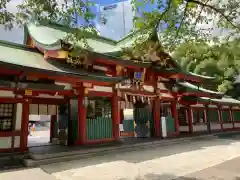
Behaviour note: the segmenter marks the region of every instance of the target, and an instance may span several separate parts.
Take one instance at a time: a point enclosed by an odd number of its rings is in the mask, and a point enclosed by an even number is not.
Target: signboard
[[[27,95],[31,96],[32,94],[32,90],[25,90],[25,95]]]

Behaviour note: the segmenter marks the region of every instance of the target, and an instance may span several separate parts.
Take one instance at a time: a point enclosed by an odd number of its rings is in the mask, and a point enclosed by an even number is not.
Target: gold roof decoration
[[[168,61],[172,59],[170,55],[164,51],[163,47],[160,42],[158,37],[157,30],[153,30],[149,35],[147,39],[146,37],[144,40],[139,39],[135,42],[133,46],[129,48],[123,48],[122,51],[122,58],[126,59],[127,60],[137,61],[142,63],[147,62],[151,62],[156,65],[163,66],[167,65]]]

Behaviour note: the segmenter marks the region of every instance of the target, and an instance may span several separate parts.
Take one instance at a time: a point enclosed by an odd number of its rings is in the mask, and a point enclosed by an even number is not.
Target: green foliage
[[[202,23],[206,24],[210,24],[215,23],[219,29],[226,29],[231,33],[229,36],[237,35],[235,36],[239,38],[240,26],[239,18],[240,16],[240,4],[239,0],[226,1],[218,0],[157,0],[153,1],[141,0],[132,0],[132,4],[135,5],[133,9],[142,15],[135,17],[135,29],[146,31],[146,29],[159,28],[161,32],[160,36],[162,45],[170,51],[173,51],[176,46],[182,43],[190,40],[194,40],[205,39],[206,41],[219,39],[216,37],[212,38],[212,26],[206,27],[197,26]],[[153,3],[157,3],[158,8],[151,12],[144,11],[145,4],[150,4]]]
[[[52,22],[61,24],[72,29],[71,33],[64,41],[73,43],[74,52],[79,51],[83,46],[88,48],[88,44],[86,43],[86,39],[84,35],[83,36],[84,32],[89,32],[96,35],[97,32],[92,22],[95,16],[95,14],[91,12],[89,7],[93,5],[92,1],[88,0],[88,1],[79,0],[71,1],[64,0],[62,4],[57,0],[24,0],[23,3],[17,6],[17,12],[7,12],[7,5],[13,1],[9,0],[1,0],[0,5],[0,24],[4,24],[6,28],[10,29],[14,26],[21,26],[31,21]],[[75,24],[76,19],[73,19],[77,16],[82,17],[86,22],[82,24],[80,28],[75,28]]]
[[[196,24],[203,23],[207,24],[212,23],[214,19],[219,28],[224,28],[232,33],[228,36],[235,37],[236,33],[238,38],[240,29],[239,19],[240,15],[240,5],[239,0],[224,1],[220,0],[132,0],[133,11],[138,12],[134,20],[134,30],[141,30],[142,34],[146,34],[154,28],[159,28],[161,32],[160,37],[162,46],[167,50],[172,51],[179,44],[186,41],[202,39],[209,40],[212,33],[212,27],[201,28]],[[65,24],[66,26],[73,27],[72,17],[74,16],[74,11],[88,23],[82,24],[82,28],[92,29],[92,31],[96,33],[96,31],[91,21],[96,15],[91,12],[89,7],[93,5],[93,2],[89,0],[76,0],[70,1],[64,0],[61,5],[59,0],[24,0],[22,4],[18,6],[18,12],[14,13],[8,12],[6,6],[13,1],[11,0],[1,0],[0,5],[0,24],[4,24],[7,28],[11,28],[15,25],[21,25],[33,19],[46,20],[57,22],[61,21],[61,24]],[[144,10],[147,4],[157,4],[157,8],[150,12]],[[82,39],[78,35],[79,33],[75,33],[75,39]],[[142,37],[139,36],[140,42]]]
[[[190,42],[181,44],[176,50],[173,55],[173,56],[178,62],[184,70],[189,71],[203,75],[211,76],[216,77],[217,82],[216,83],[217,87],[214,87],[222,92],[226,92],[228,90],[232,88],[232,84],[235,76],[239,73],[240,65],[240,51],[239,53],[240,43],[236,40],[216,45],[210,45],[202,41],[198,42]]]

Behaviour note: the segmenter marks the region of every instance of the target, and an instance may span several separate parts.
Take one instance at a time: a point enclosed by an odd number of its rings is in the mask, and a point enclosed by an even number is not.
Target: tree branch
[[[188,1],[185,6],[185,7],[184,11],[183,16],[179,25],[178,29],[177,29],[175,38],[177,38],[182,25],[186,17],[188,7],[189,3]]]
[[[204,8],[206,7],[204,6],[202,6],[201,10],[200,10],[198,15],[194,24],[194,28],[195,28],[199,20]],[[211,0],[208,0],[204,3],[206,4]]]
[[[169,0],[167,6],[163,12],[162,13],[159,19],[157,21],[159,22],[156,23],[156,27],[154,28],[158,28],[162,19],[165,14],[166,13],[167,13],[171,6],[172,2],[172,0]]]
[[[223,17],[224,17],[224,19],[232,25],[232,26],[240,31],[240,27],[236,26],[229,18],[230,17],[228,17],[219,9],[213,6],[206,3],[201,2],[197,0],[186,0],[184,1],[189,2],[197,4],[201,6],[207,7],[208,8],[214,11],[219,14]]]

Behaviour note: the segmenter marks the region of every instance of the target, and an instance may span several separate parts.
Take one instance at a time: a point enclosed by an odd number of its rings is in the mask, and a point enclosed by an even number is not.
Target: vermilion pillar
[[[118,97],[116,92],[114,92],[112,98],[112,133],[113,137],[116,141],[120,139],[120,131],[119,127],[120,123],[120,107],[118,101]]]
[[[84,100],[85,96],[84,92],[84,88],[83,87],[79,90],[78,103],[78,138],[76,144],[80,145],[84,145],[86,141],[86,118],[87,110],[84,104]]]
[[[188,116],[188,120],[189,130],[190,133],[193,133],[193,123],[192,118],[193,120],[192,114],[192,110],[191,106],[188,106],[187,112]]]
[[[27,151],[28,149],[28,136],[29,132],[28,132],[29,116],[29,103],[28,99],[25,99],[25,101],[23,103],[22,120],[21,130],[22,130],[20,141],[20,147],[21,151]]]
[[[160,107],[160,99],[156,98],[154,101],[153,108],[153,112],[154,124],[155,128],[154,128],[155,130],[155,134],[154,132],[155,137],[159,137],[162,136],[161,129],[161,122]]]
[[[174,101],[171,103],[171,108],[173,119],[174,117],[175,126],[175,130],[177,134],[180,134],[179,123],[178,115],[177,108],[177,103],[178,102]]]

